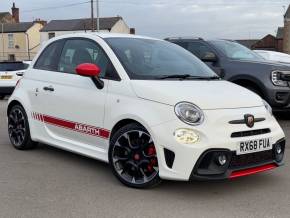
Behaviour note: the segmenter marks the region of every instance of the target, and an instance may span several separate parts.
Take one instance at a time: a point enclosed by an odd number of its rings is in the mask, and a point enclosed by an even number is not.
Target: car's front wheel
[[[30,134],[30,130],[27,115],[25,111],[22,106],[18,105],[14,105],[9,112],[8,117],[8,131],[10,140],[12,144],[16,149],[23,150],[30,149],[34,148],[37,144],[36,142],[32,141]]]
[[[109,155],[109,161],[114,174],[122,183],[130,187],[137,188],[148,188],[156,185],[160,183],[159,173],[158,162],[155,145],[150,135],[146,129],[140,125],[136,123],[132,123],[125,126],[119,129],[113,136],[110,144]]]

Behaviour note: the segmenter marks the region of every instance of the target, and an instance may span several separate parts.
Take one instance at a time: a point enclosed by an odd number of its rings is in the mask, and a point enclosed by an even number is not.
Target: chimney
[[[20,22],[19,15],[19,8],[17,8],[15,7],[15,3],[13,3],[13,7],[11,8],[12,10],[12,16],[14,20],[15,23],[19,23]]]
[[[47,23],[48,22],[39,18],[36,19],[32,22],[37,23],[38,23],[42,25],[43,26],[45,26]]]

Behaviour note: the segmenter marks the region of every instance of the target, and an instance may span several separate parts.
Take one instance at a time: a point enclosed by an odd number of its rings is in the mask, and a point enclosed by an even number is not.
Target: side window
[[[210,54],[215,53],[209,46],[203,43],[199,42],[190,42],[188,45],[187,50],[194,54],[196,56],[201,59],[204,57],[206,57],[210,52]]]
[[[187,42],[177,41],[173,41],[173,43],[174,43],[186,49],[187,49],[188,45],[188,43]]]
[[[56,71],[57,69],[57,65],[59,56],[62,49],[62,47],[63,41],[59,40],[51,44],[46,48],[44,50],[41,54],[36,63],[34,66],[34,68],[39,69],[52,71]]]
[[[81,39],[71,39],[66,41],[60,57],[60,61],[58,65],[58,71],[61,72],[73,74],[76,74],[75,69],[79,64],[86,63],[90,63],[98,65],[101,69],[100,78],[113,78],[117,76],[113,66],[108,58],[102,49],[94,42],[89,40]]]

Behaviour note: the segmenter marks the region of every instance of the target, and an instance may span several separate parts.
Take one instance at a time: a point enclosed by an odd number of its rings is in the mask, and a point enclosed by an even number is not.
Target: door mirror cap
[[[217,56],[212,52],[205,52],[201,58],[202,61],[207,62],[216,62],[217,60]]]
[[[101,72],[100,66],[99,68],[97,65],[89,63],[84,63],[79,65],[78,65],[75,70],[76,70],[77,74],[81,76],[88,77],[98,77]]]

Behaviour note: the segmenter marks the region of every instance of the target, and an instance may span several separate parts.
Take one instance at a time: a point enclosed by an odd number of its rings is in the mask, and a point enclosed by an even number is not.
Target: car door
[[[98,65],[101,69],[101,76],[105,75],[111,63],[102,48],[94,41],[83,38],[72,38],[64,41],[62,51],[60,52],[59,59],[54,71],[44,71],[43,81],[36,89],[38,90],[35,103],[36,102],[38,110],[35,112],[40,114],[40,119],[43,123],[46,134],[52,140],[77,146],[85,146],[90,145],[102,148],[108,145],[106,141],[109,136],[109,130],[103,129],[104,111],[107,94],[108,79],[103,79],[105,88],[98,89],[93,82],[91,78],[83,77],[76,74],[75,69],[79,64],[86,63],[92,63]]]

